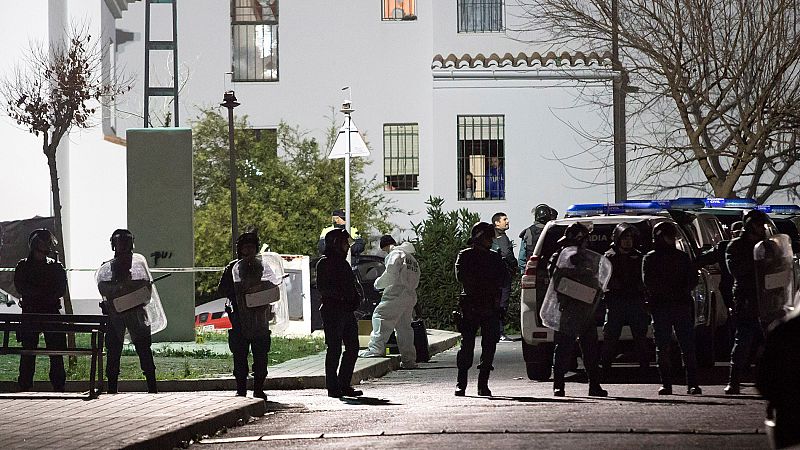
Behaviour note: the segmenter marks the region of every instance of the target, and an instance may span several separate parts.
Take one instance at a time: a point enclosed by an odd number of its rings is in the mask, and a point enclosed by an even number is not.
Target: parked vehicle
[[[658,222],[671,221],[679,225],[680,235],[676,245],[694,260],[701,248],[721,239],[721,225],[711,216],[692,213],[674,213],[653,202],[632,202],[628,204],[602,205],[575,205],[567,211],[567,218],[550,221],[545,227],[536,246],[534,253],[528,261],[521,282],[521,323],[523,342],[523,353],[529,378],[535,380],[546,380],[550,378],[553,347],[553,331],[542,325],[539,313],[549,281],[546,265],[550,257],[557,249],[557,241],[563,234],[565,227],[574,222],[580,222],[590,226],[589,248],[601,254],[607,251],[612,241],[613,230],[619,223],[626,222],[636,227],[639,232],[638,249],[645,254],[652,249],[652,229]],[[719,292],[719,268],[713,265],[700,268],[700,280],[693,292],[695,303],[695,324],[698,343],[698,360],[703,365],[713,365],[715,358],[716,332],[727,320],[727,312]],[[596,318],[598,327],[602,327],[604,316],[604,306],[599,304]],[[620,341],[632,340],[629,329],[625,326]],[[673,219],[673,215],[678,215],[680,222]],[[647,333],[652,337],[652,329]]]

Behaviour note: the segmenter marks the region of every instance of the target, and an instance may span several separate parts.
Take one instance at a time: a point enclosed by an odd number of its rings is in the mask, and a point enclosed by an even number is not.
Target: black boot
[[[606,397],[608,396],[608,392],[606,390],[602,389],[601,385],[598,383],[592,383],[590,382],[588,394],[589,396],[600,397]]]
[[[154,394],[158,393],[155,372],[150,372],[145,374],[147,385],[148,393]]]
[[[253,398],[260,398],[267,402],[267,396],[263,389],[265,379],[255,379],[253,387]]]
[[[490,370],[480,370],[478,378],[478,396],[493,396],[488,386],[488,381],[490,374]]]
[[[108,387],[107,392],[110,394],[114,394],[118,393],[118,377],[116,376],[113,377],[109,376],[108,379]]]
[[[239,396],[245,397],[247,394],[247,381],[245,378],[244,380],[240,379],[236,379],[236,395]]]
[[[467,386],[468,376],[468,371],[460,369],[458,371],[456,391],[455,392],[455,396],[465,396],[465,391]]]
[[[723,390],[726,395],[738,395],[741,393],[740,386],[740,371],[736,365],[732,364],[731,363],[729,375],[729,380],[727,386]]]

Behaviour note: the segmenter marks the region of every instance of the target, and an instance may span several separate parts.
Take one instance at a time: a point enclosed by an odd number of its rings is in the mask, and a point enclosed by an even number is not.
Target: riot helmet
[[[481,239],[490,234],[494,239],[494,226],[488,223],[484,222],[479,222],[474,224],[472,228],[470,233],[471,237],[469,238],[467,242],[469,245],[473,245],[479,243]]]
[[[678,236],[678,230],[676,226],[672,222],[662,221],[654,226],[652,232],[654,245],[660,245],[666,243],[668,239],[670,242],[674,242]]]
[[[550,220],[552,220],[552,208],[545,204],[538,204],[534,209],[534,221],[542,224],[546,224]]]
[[[30,251],[40,248],[38,246],[39,243],[43,243],[48,246],[46,252],[48,252],[54,247],[58,244],[58,242],[54,235],[48,229],[40,228],[42,229],[37,229],[30,233],[28,240],[28,246]]]
[[[762,211],[753,209],[749,211],[744,217],[743,222],[743,233],[749,234],[758,239],[762,239],[765,238],[766,232],[765,227],[770,221],[768,215]]]
[[[740,236],[742,232],[744,227],[744,223],[741,221],[737,221],[732,224],[730,228],[731,236],[733,238]]]
[[[337,253],[341,253],[345,243],[346,243],[349,248],[350,242],[350,235],[344,228],[336,228],[326,233],[325,238],[325,254]]]
[[[564,234],[557,242],[563,247],[572,246],[580,246],[586,242],[590,233],[588,228],[584,225],[578,222],[576,222],[571,224],[565,229]]]
[[[630,236],[633,240],[634,247],[639,234],[638,229],[634,226],[626,222],[618,223],[613,232],[613,241],[611,245],[618,249],[621,245],[621,241],[626,237]]]
[[[556,220],[558,217],[558,212],[557,210],[553,208],[549,208],[550,212],[550,220]]]
[[[134,236],[129,230],[125,229],[117,229],[111,234],[110,240],[112,251],[131,251],[134,247]]]
[[[236,243],[237,252],[237,256],[241,258],[242,256],[242,250],[244,246],[249,245],[255,247],[257,253],[260,243],[259,238],[256,229],[251,229],[238,236]]]

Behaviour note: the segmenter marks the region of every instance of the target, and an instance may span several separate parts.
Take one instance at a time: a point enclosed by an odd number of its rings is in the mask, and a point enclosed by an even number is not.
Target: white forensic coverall
[[[411,326],[413,310],[417,300],[416,290],[420,279],[420,271],[419,264],[413,256],[415,252],[414,246],[409,242],[404,242],[391,250],[385,259],[386,270],[374,283],[375,288],[379,290],[383,289],[382,299],[374,311],[372,317],[372,325],[373,329],[368,347],[360,356],[383,356],[385,352],[385,346],[392,332],[395,331],[397,341],[401,357],[401,362],[404,366],[411,367],[416,366],[416,352],[414,344],[414,334]]]

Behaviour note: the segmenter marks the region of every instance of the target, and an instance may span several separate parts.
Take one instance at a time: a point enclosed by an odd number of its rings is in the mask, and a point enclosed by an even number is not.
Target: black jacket
[[[611,295],[620,295],[629,298],[639,298],[644,299],[645,295],[645,288],[642,279],[642,264],[643,258],[641,252],[634,248],[627,253],[622,253],[613,247],[604,254],[608,258],[612,265],[612,273],[608,283],[607,287]]]
[[[495,236],[491,248],[499,253],[510,274],[516,274],[518,267],[517,260],[514,255],[512,242],[508,237],[505,231],[495,229]],[[508,283],[512,282],[509,277]]]
[[[15,287],[21,296],[21,309],[27,313],[58,313],[61,306],[60,298],[64,296],[67,286],[66,272],[61,263],[47,257],[45,261],[38,261],[29,257],[19,261],[14,271],[14,281]]]
[[[471,306],[483,309],[491,309],[499,306],[501,288],[510,282],[510,277],[508,269],[498,252],[477,247],[470,247],[459,252],[455,264],[455,274],[457,279],[462,285],[461,299],[462,307]]]
[[[732,240],[726,250],[726,261],[728,269],[734,280],[733,288],[734,310],[738,317],[742,318],[755,319],[759,317],[758,310],[755,266],[753,250],[757,242],[752,240],[745,236],[741,236]]]
[[[686,253],[675,248],[658,245],[643,258],[642,267],[642,279],[647,292],[648,300],[651,307],[665,306],[671,304],[694,305],[691,293],[698,281],[698,272],[690,258]]]
[[[359,307],[361,299],[355,286],[356,281],[352,268],[343,254],[329,252],[316,263],[316,282],[321,298],[322,308],[332,308],[337,310],[350,312],[354,311]]]

